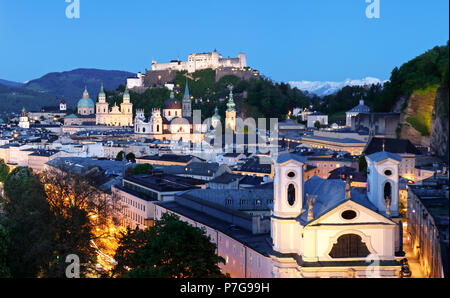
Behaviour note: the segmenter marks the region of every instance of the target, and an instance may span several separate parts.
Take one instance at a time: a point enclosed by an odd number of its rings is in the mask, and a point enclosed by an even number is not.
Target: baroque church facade
[[[129,127],[133,127],[133,104],[131,103],[129,91],[127,86],[123,96],[123,101],[119,107],[115,104],[110,110],[109,105],[106,101],[106,95],[102,83],[97,104],[90,97],[86,87],[81,98],[77,104],[77,114],[71,114],[64,118],[64,126],[73,125],[95,125]]]
[[[293,154],[280,155],[275,165],[274,200],[271,234],[273,245],[273,252],[270,257],[273,265],[272,277],[398,277],[400,266],[396,258],[403,256],[401,218],[398,212],[398,167],[402,158],[398,156],[384,151],[367,156],[368,168],[368,185],[366,190],[353,189],[350,185],[350,181],[344,182],[340,180],[326,180],[315,176],[307,181],[303,182],[305,161],[301,157]]]
[[[210,128],[207,123],[194,123],[194,119],[192,111],[192,100],[189,92],[189,88],[187,80],[184,95],[182,101],[176,99],[173,91],[171,91],[170,96],[164,103],[162,109],[157,108],[153,108],[151,117],[147,120],[142,109],[137,110],[134,125],[135,135],[147,135],[159,140],[168,141],[192,142],[197,143],[201,142]],[[215,115],[214,120],[219,115]]]
[[[109,110],[109,105],[106,101],[106,95],[103,88],[103,83],[100,92],[98,96],[98,103],[96,103],[96,125],[119,126],[133,126],[133,105],[130,101],[130,96],[129,91],[127,86],[125,91],[123,95],[123,101],[118,108],[116,104]]]

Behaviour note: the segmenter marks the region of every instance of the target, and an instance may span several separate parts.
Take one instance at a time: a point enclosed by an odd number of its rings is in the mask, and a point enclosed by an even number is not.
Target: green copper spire
[[[229,100],[227,104],[228,110],[229,111],[231,111],[235,110],[235,104],[233,98],[233,93],[231,89],[230,88]]]
[[[130,96],[128,86],[127,84],[124,92],[123,97],[124,100],[128,100],[128,101],[130,100]]]
[[[106,95],[104,91],[103,81],[101,84],[101,89],[99,95],[99,97],[105,97]]]
[[[186,86],[185,88],[184,99],[189,99],[190,97],[188,84],[188,80],[186,77],[186,83],[185,87]]]

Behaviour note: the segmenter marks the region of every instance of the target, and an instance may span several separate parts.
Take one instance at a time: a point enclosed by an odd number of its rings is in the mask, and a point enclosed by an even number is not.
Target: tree
[[[153,168],[152,165],[148,164],[139,164],[135,166],[133,170],[133,174],[146,174],[150,172]]]
[[[123,160],[125,156],[125,152],[123,151],[121,151],[117,154],[116,159],[118,161],[123,161]]]
[[[367,174],[367,163],[366,159],[364,155],[361,155],[359,158],[359,172],[366,174]]]
[[[64,277],[66,265],[64,261],[69,254],[76,254],[80,259],[81,266],[80,271],[80,276],[96,276],[105,272],[96,269],[97,261],[97,254],[95,246],[103,252],[116,249],[115,243],[115,228],[118,222],[117,213],[119,206],[115,205],[116,199],[110,198],[95,187],[91,186],[84,177],[70,173],[68,169],[63,168],[59,170],[50,170],[43,173],[42,180],[46,186],[46,193],[50,208],[56,219],[54,226],[57,235],[54,247],[54,261],[44,276],[49,277]]]
[[[118,244],[119,243],[118,248],[115,253],[114,259],[116,260],[117,264],[112,271],[112,277],[126,277],[126,276],[131,268],[135,268],[139,266],[134,260],[134,255],[138,249],[142,248],[149,240],[149,235],[148,230],[142,230],[137,227],[134,230],[129,227],[127,227],[126,231],[120,233]]]
[[[4,184],[5,197],[4,202],[4,206],[5,216],[3,225],[6,229],[9,235],[7,263],[12,277],[19,278],[30,278],[37,277],[41,271],[45,269],[51,261],[53,252],[53,247],[55,236],[53,228],[54,224],[53,218],[46,198],[44,188],[39,179],[39,177],[33,174],[31,169],[24,167],[17,167],[7,177]]]
[[[9,272],[9,268],[7,266],[7,262],[8,250],[7,245],[8,241],[7,232],[5,228],[1,225],[0,226],[0,278],[6,278],[11,277]]]
[[[136,158],[134,153],[131,152],[126,155],[126,160],[130,162],[131,161],[135,161]]]
[[[216,255],[216,246],[205,234],[204,230],[192,226],[185,222],[180,220],[178,216],[165,213],[160,220],[156,221],[155,226],[147,229],[141,232],[134,232],[124,235],[121,241],[122,245],[118,248],[117,260],[118,258],[117,272],[122,272],[122,276],[144,278],[154,277],[159,278],[202,278],[225,277],[221,272],[218,264],[226,262],[223,258]],[[126,273],[123,269],[126,265],[129,269]]]
[[[320,129],[321,125],[320,121],[316,121],[314,122],[314,126],[316,129]]]
[[[3,159],[0,159],[0,183],[4,183],[9,173],[9,168],[5,163]]]

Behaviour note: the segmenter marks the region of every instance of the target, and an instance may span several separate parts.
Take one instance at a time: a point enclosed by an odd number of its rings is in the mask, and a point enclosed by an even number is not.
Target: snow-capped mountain
[[[320,81],[292,81],[288,83],[293,87],[296,87],[301,90],[321,96],[332,94],[336,92],[346,86],[359,86],[379,84],[383,85],[385,81],[381,81],[380,79],[371,77],[367,77],[360,80],[356,80],[348,79],[342,82]]]

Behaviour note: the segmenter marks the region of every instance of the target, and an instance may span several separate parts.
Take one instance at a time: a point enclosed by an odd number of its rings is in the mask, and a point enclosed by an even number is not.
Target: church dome
[[[90,98],[86,88],[83,94],[83,97],[79,100],[77,104],[77,108],[94,108],[95,106],[94,101]]]
[[[94,108],[95,105],[92,99],[88,98],[83,98],[79,100],[77,106],[79,108]]]
[[[170,97],[170,98],[165,101],[164,104],[163,109],[182,109],[182,107],[181,102],[174,97],[174,93],[172,91]]]

